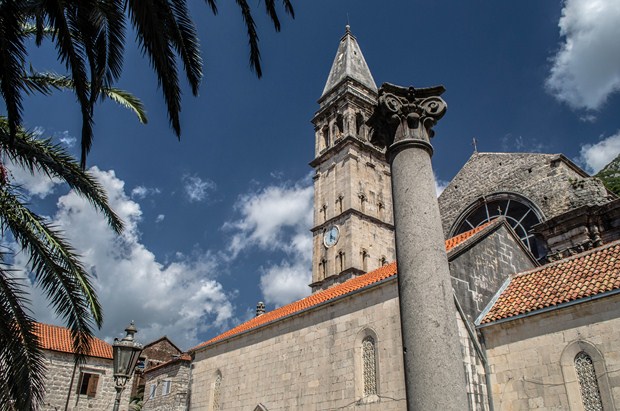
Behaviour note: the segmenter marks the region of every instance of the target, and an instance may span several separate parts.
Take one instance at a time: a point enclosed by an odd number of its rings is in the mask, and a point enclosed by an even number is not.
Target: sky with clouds
[[[503,2],[396,1],[384,2],[318,0],[311,2],[295,1],[296,19],[282,17],[283,31],[276,34],[260,9],[256,11],[265,76],[259,80],[249,71],[247,42],[240,14],[232,2],[221,2],[219,16],[213,17],[203,2],[189,2],[202,42],[205,78],[196,99],[184,84],[181,142],[177,141],[170,129],[155,77],[135,46],[127,49],[121,86],[142,99],[148,111],[149,123],[141,126],[131,113],[107,101],[96,107],[95,140],[88,162],[92,172],[108,190],[112,205],[128,226],[120,238],[112,234],[101,217],[62,184],[12,168],[13,179],[27,190],[32,207],[64,230],[91,271],[104,308],[105,322],[98,335],[108,339],[120,334],[130,320],[135,320],[144,342],[166,335],[186,349],[252,316],[257,302],[265,301],[268,310],[308,294],[311,268],[312,174],[308,162],[313,159],[314,133],[311,120],[348,19],[376,81],[423,87],[444,83],[449,111],[436,128],[434,166],[439,192],[471,155],[474,137],[479,151],[533,151],[566,154],[592,174],[620,153],[620,4],[617,0],[586,0]],[[28,127],[78,153],[76,141],[80,128],[80,113],[71,93],[59,93],[45,97],[27,97],[24,116]],[[32,51],[33,66],[62,72],[51,46]],[[33,308],[40,321],[55,322],[38,290],[33,290]]]

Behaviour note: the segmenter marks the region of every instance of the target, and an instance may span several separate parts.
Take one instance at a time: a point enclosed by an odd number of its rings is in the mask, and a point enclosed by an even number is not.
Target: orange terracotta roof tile
[[[39,323],[35,323],[34,330],[39,339],[39,344],[41,349],[70,353],[74,353],[72,342],[71,331],[66,328],[58,326]],[[112,346],[101,339],[92,338],[89,356],[110,359],[112,359]]]
[[[396,275],[397,270],[396,263],[393,263],[383,266],[376,270],[353,278],[347,281],[311,295],[307,297],[263,314],[237,326],[189,350],[190,353],[211,344],[242,333],[259,327],[280,319],[319,305],[326,302],[364,288]],[[471,230],[456,236],[446,241],[446,252],[461,244],[483,230],[494,222],[490,222]]]
[[[565,303],[620,289],[620,240],[606,245],[541,267],[524,273],[514,275],[505,289],[501,293],[490,309],[482,319],[481,324],[489,323]]]

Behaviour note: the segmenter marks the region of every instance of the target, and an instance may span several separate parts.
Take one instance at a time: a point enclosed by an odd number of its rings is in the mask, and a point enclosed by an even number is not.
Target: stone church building
[[[454,319],[458,327],[468,403],[462,405],[462,410],[615,410],[620,401],[620,200],[562,154],[475,153],[438,198],[454,294]],[[313,119],[315,131],[314,182],[314,216],[311,296],[266,313],[259,303],[256,317],[189,350],[187,381],[189,392],[185,406],[193,410],[406,410],[405,387],[395,255],[390,169],[384,151],[369,143],[370,130],[366,124],[377,101],[377,87],[357,42],[347,26]]]

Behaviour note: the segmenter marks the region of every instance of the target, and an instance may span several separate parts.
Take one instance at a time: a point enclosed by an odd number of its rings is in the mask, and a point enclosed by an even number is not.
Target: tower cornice
[[[363,141],[351,135],[347,135],[339,140],[332,146],[322,151],[319,156],[312,160],[309,165],[315,168],[319,165],[335,155],[348,145],[354,145],[361,149],[370,153],[380,161],[385,162],[385,153],[384,151],[369,143]]]
[[[394,230],[394,225],[383,221],[375,217],[369,215],[358,210],[353,208],[350,208],[345,210],[341,213],[336,216],[332,217],[310,229],[311,233],[315,233],[322,230],[331,225],[336,223],[340,220],[344,220],[353,216],[361,217],[360,218],[378,225],[390,230]]]

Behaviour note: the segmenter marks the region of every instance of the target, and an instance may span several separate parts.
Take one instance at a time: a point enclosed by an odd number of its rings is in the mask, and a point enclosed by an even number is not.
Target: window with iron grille
[[[599,387],[592,359],[586,352],[582,351],[575,356],[575,367],[577,374],[581,395],[585,411],[602,411],[603,409]]]
[[[363,374],[363,378],[364,396],[373,395],[377,394],[376,365],[376,351],[375,342],[372,337],[368,336],[362,340],[362,352]]]

